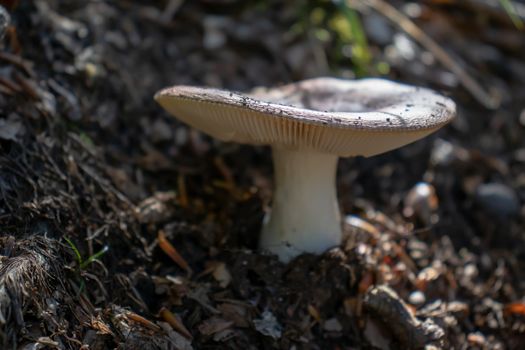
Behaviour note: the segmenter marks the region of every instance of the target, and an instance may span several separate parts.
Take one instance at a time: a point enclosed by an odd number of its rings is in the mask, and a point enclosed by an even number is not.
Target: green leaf
[[[77,261],[80,267],[83,263],[83,260],[79,251],[75,244],[68,238],[68,237],[64,236],[63,237],[75,253]]]
[[[106,253],[109,249],[109,248],[106,244],[101,250],[94,254],[90,256],[87,260],[80,264],[80,269],[84,269],[90,264],[99,258]]]
[[[352,60],[356,66],[356,76],[364,76],[369,74],[372,58],[364,29],[359,16],[355,10],[347,5],[345,1],[339,2],[339,7],[341,14],[345,17],[349,27],[352,40]]]

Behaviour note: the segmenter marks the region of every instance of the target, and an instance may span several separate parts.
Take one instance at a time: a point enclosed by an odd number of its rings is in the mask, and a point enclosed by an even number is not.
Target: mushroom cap
[[[268,144],[278,147],[310,150],[342,156],[371,156],[397,148],[417,140],[435,131],[452,120],[455,115],[455,105],[453,101],[429,89],[415,87],[381,79],[348,80],[332,78],[316,78],[273,88],[258,88],[247,94],[211,88],[186,86],[175,86],[161,90],[155,96],[156,101],[180,120],[220,140],[251,144]]]

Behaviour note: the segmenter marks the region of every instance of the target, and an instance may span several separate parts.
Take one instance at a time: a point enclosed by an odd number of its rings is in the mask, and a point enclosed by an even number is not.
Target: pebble
[[[514,190],[506,185],[498,183],[489,183],[485,184],[481,184],[477,189],[475,195],[475,199],[482,208],[499,218],[506,218],[514,216],[518,214],[520,209],[520,206],[518,198]]]
[[[447,141],[441,139],[437,139],[434,144],[430,158],[432,165],[437,166],[437,165],[446,166],[450,165],[455,159],[455,150],[453,144]]]
[[[426,267],[418,273],[417,278],[420,280],[427,282],[427,283],[435,280],[439,278],[440,274],[438,270],[432,267]]]
[[[393,39],[393,43],[394,47],[399,55],[407,61],[411,61],[415,59],[417,55],[420,50],[411,38],[406,35],[402,33],[395,33]]]
[[[426,302],[426,298],[424,293],[420,291],[415,291],[411,293],[408,298],[409,303],[417,307],[422,305]]]
[[[467,338],[468,342],[472,345],[478,346],[482,346],[486,345],[486,340],[483,334],[476,332],[477,333],[472,333],[468,334]]]
[[[422,221],[426,225],[428,225],[436,223],[437,219],[434,215],[438,208],[439,204],[435,189],[431,184],[424,182],[419,182],[408,193],[404,201],[405,206],[404,207],[403,214],[407,217],[414,217]]]
[[[421,259],[426,258],[429,256],[429,249],[427,244],[417,239],[411,239],[409,242],[407,247],[411,258],[417,261]]]
[[[464,273],[465,277],[470,278],[468,279],[473,279],[478,276],[478,270],[475,264],[467,264],[464,268]]]
[[[343,330],[343,328],[337,318],[332,318],[325,321],[323,326],[324,330],[331,332],[339,332]]]

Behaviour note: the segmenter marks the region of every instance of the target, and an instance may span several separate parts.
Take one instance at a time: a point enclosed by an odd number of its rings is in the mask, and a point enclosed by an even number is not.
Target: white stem
[[[340,212],[337,200],[335,181],[338,157],[334,155],[325,154],[309,151],[290,150],[274,147],[273,152],[275,187],[271,212],[266,215],[260,240],[260,248],[278,255],[281,261],[286,262],[303,252],[320,253],[340,244],[342,235]]]

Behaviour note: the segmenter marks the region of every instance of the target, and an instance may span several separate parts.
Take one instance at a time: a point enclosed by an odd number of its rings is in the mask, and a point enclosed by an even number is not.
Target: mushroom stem
[[[272,208],[271,212],[266,215],[260,240],[260,249],[267,250],[278,255],[281,261],[286,262],[303,252],[320,253],[340,244],[342,235],[340,213],[337,199],[335,182],[338,156],[311,151],[293,150],[277,147],[273,147],[273,154],[275,185]]]

